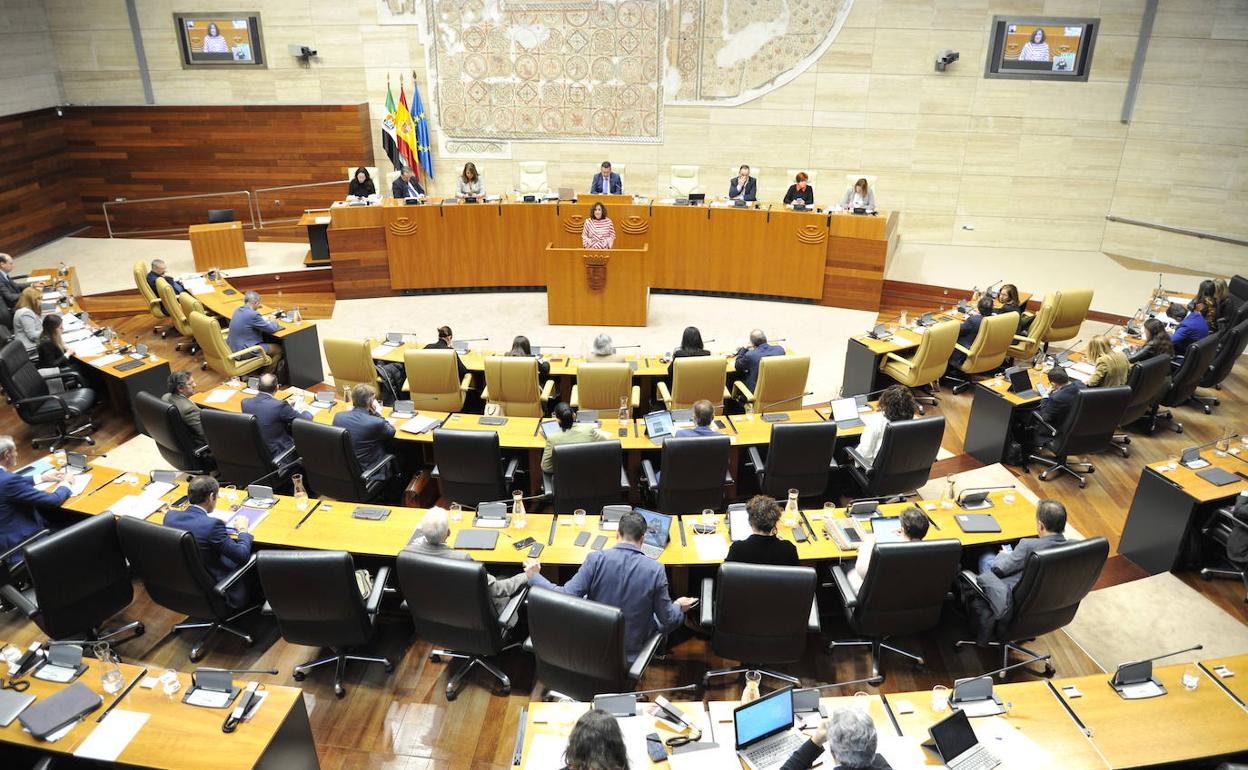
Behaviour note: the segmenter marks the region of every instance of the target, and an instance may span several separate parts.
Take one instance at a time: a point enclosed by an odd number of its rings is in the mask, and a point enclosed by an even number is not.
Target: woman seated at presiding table
[[[730,179],[729,199],[734,200],[738,199],[749,202],[756,201],[756,179],[750,175],[750,166],[742,164],[739,169],[739,175]]]
[[[756,495],[747,502],[746,509],[751,532],[749,538],[731,543],[725,561],[778,566],[799,566],[797,550],[793,543],[780,539],[777,535],[777,524],[781,516],[781,508],[773,497],[762,495]]]
[[[484,188],[483,183],[473,162],[467,162],[457,180],[456,197],[460,199],[473,198],[477,199],[484,198],[486,194]]]
[[[813,206],[814,202],[814,196],[813,187],[807,183],[809,176],[804,172],[798,172],[795,177],[795,182],[787,191],[783,201],[785,205],[791,205],[796,199],[801,199],[808,206]]]
[[[1130,365],[1125,354],[1119,351],[1114,350],[1108,338],[1102,335],[1097,335],[1091,340],[1088,346],[1085,360],[1094,362],[1095,370],[1087,383],[1088,387],[1117,387],[1126,385],[1129,373]]]
[[[861,209],[875,211],[875,201],[874,192],[869,187],[868,180],[860,177],[852,187],[847,189],[841,202],[841,207],[846,210]]]
[[[567,403],[559,402],[552,413],[558,423],[560,430],[549,435],[542,455],[541,468],[544,473],[553,473],[553,446],[609,440],[614,437],[596,428],[592,423],[575,423],[575,414]]]
[[[586,355],[586,361],[590,363],[621,363],[625,361],[625,357],[617,352],[610,335],[603,333],[596,336],[593,342],[591,351]]]
[[[1128,357],[1129,363],[1137,363],[1157,355],[1165,355],[1173,357],[1175,352],[1169,335],[1163,322],[1156,318],[1151,318],[1143,323],[1145,338],[1145,344],[1138,348]]]
[[[356,169],[354,176],[349,185],[348,195],[347,199],[362,199],[371,197],[376,195],[376,187],[368,171],[365,167],[360,167]]]
[[[504,355],[514,357],[533,357],[530,342],[526,336],[518,335],[513,340],[512,348]],[[549,373],[550,363],[539,358],[538,363],[539,376],[547,376]]]
[[[56,377],[59,370],[62,386],[68,389],[81,387],[84,377],[82,372],[72,353],[67,352],[62,333],[63,317],[57,313],[51,313],[43,318],[42,329],[37,348],[37,366],[45,376]]]
[[[41,313],[42,301],[42,291],[35,287],[27,287],[21,291],[13,316],[13,327],[14,337],[22,342],[28,352],[33,353],[37,348],[42,331]]]
[[[607,217],[607,211],[605,205],[601,202],[595,202],[591,208],[589,217],[584,221],[582,236],[583,249],[613,249],[616,235],[612,220]]]
[[[882,443],[885,430],[888,423],[913,419],[914,415],[917,410],[917,404],[909,388],[899,384],[895,384],[885,389],[879,398],[879,410],[862,416],[864,427],[860,442],[856,449],[866,462],[872,463]]]

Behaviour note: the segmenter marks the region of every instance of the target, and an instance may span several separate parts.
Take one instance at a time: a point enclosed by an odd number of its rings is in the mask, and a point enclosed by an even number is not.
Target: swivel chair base
[[[1221,578],[1243,580],[1246,574],[1242,571],[1224,568],[1210,568],[1206,567],[1201,569],[1199,574],[1202,579],[1209,581],[1215,578]]]
[[[388,658],[382,657],[349,654],[345,649],[330,648],[330,655],[295,666],[292,673],[293,678],[297,681],[303,681],[308,671],[314,668],[331,663],[335,664],[334,690],[336,697],[341,698],[346,694],[345,688],[342,683],[345,672],[346,664],[349,660],[383,664],[386,673],[393,673],[394,665]]]
[[[924,659],[920,656],[886,643],[880,639],[866,640],[829,641],[825,648],[825,652],[831,654],[838,646],[870,646],[872,658],[872,672],[869,684],[878,685],[884,681],[885,677],[881,670],[880,663],[883,651],[887,650],[913,660],[916,668],[926,665]]]
[[[1213,407],[1220,405],[1220,399],[1212,396],[1207,396],[1193,395],[1190,399],[1190,403],[1203,409],[1205,414],[1210,415],[1212,414]]]
[[[511,694],[511,683],[509,677],[493,663],[483,657],[456,652],[451,650],[434,648],[429,655],[430,661],[439,662],[444,657],[468,661],[449,676],[445,690],[445,694],[448,701],[453,701],[457,698],[464,680],[474,667],[479,665],[494,677],[502,686],[500,694],[506,696]],[[518,645],[512,645],[505,650]]]
[[[1011,652],[1017,652],[1028,657],[1028,662],[1039,662],[1043,656],[1017,643],[992,641],[987,644],[991,647],[999,647],[1002,651],[1002,661],[1001,668],[1011,665],[1009,659]],[[1055,669],[1049,662],[1045,660],[1045,669],[1039,674],[1046,678],[1051,678],[1056,673]],[[975,645],[973,640],[960,640],[955,643],[955,649],[959,649],[964,646]],[[997,675],[999,679],[1005,679],[1007,671]]]
[[[708,687],[712,678],[742,674],[749,671],[756,671],[762,675],[785,682],[796,686],[800,685],[800,680],[795,677],[755,666],[743,665],[738,667],[710,670],[703,675],[702,682],[703,690]]]
[[[254,639],[252,635],[234,627],[228,624],[245,615],[258,609],[259,605],[243,610],[224,621],[202,621],[188,620],[174,625],[170,632],[175,634],[185,630],[200,629],[208,629],[192,647],[189,654],[189,659],[193,662],[198,662],[204,657],[207,645],[218,631],[224,631],[240,639],[248,646],[254,645]]]
[[[1172,410],[1156,410],[1151,415],[1154,427],[1158,421],[1164,421],[1165,426],[1180,434],[1184,432],[1183,424],[1174,419]]]
[[[38,448],[45,443],[49,451],[56,451],[66,444],[72,442],[80,442],[92,446],[96,443],[93,438],[86,434],[94,431],[96,426],[88,419],[87,421],[72,430],[67,430],[64,424],[58,425],[56,431],[53,435],[35,438],[31,440],[32,447]]]
[[[143,635],[146,629],[143,621],[133,621],[103,634],[99,629],[94,629],[86,634],[86,638],[81,640],[75,639],[58,640],[56,641],[82,642],[85,646],[89,647],[96,643],[106,643],[112,646],[130,641]]]
[[[1029,456],[1029,461],[1036,461],[1048,467],[1037,476],[1042,481],[1048,481],[1052,475],[1063,472],[1068,473],[1078,480],[1078,485],[1081,489],[1086,487],[1086,478],[1079,473],[1092,473],[1096,470],[1090,462],[1078,462],[1072,461],[1065,457],[1060,457],[1052,459],[1033,454]]]

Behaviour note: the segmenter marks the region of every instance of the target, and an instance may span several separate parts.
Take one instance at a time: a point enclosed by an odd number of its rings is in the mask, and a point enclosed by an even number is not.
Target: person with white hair
[[[64,470],[56,469],[45,471],[37,479],[32,475],[22,475],[9,470],[18,462],[15,440],[9,435],[0,435],[0,552],[9,550],[48,526],[38,510],[55,510],[72,495]],[[56,487],[48,492],[41,491],[34,486],[38,483],[57,482]],[[9,558],[9,564],[15,564],[23,560],[20,553]]]
[[[593,342],[592,349],[585,358],[588,363],[621,363],[625,361],[624,356],[616,351],[611,336],[604,333],[596,336]]]
[[[152,260],[150,264],[150,269],[146,277],[146,279],[153,292],[159,296],[156,286],[156,281],[160,278],[164,278],[169,284],[176,295],[186,291],[182,283],[172,276],[167,274],[167,263],[162,259],[157,258]]]
[[[469,553],[456,550],[446,543],[450,533],[449,519],[446,510],[438,506],[427,511],[421,522],[420,529],[420,536],[404,547],[403,552],[467,561],[474,561]],[[540,571],[540,563],[533,559],[526,567],[525,571],[510,577],[499,579],[487,572],[487,589],[497,611],[501,612],[513,594],[526,584],[529,574]]]
[[[806,770],[813,767],[819,761],[825,745],[835,764],[833,770],[891,770],[891,766],[883,756],[877,753],[878,738],[875,726],[869,714],[857,708],[838,708],[829,717],[826,724],[822,726],[784,762],[779,770]]]

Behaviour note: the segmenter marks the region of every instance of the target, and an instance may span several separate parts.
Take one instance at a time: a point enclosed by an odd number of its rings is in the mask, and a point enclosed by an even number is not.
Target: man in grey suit
[[[1067,542],[1064,534],[1067,518],[1067,512],[1062,503],[1052,498],[1039,501],[1036,512],[1037,537],[1022,538],[1014,548],[1004,544],[997,553],[987,552],[980,556],[977,582],[987,597],[994,617],[999,620],[1009,614],[1012,591],[1021,579],[1022,572],[1030,555]]]
[[[193,438],[201,447],[207,443],[202,424],[200,407],[191,400],[190,396],[196,392],[196,384],[190,370],[183,370],[172,373],[168,379],[168,392],[161,397],[164,402],[174,405]]]

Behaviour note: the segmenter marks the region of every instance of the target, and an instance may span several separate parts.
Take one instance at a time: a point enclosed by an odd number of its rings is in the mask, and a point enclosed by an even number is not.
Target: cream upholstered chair
[[[465,395],[471,386],[471,373],[465,373],[461,381],[458,374],[457,354],[454,350],[442,349],[409,349],[403,354],[410,399],[416,408],[444,412],[456,412],[463,408]]]
[[[187,347],[188,354],[194,355],[200,350],[193,339],[193,332],[187,315],[168,281],[162,277],[156,280],[157,291],[164,307],[169,309],[169,316],[178,334],[185,337],[192,337],[192,339],[175,344],[175,349],[180,351]]]
[[[137,287],[143,299],[147,305],[148,312],[158,321],[165,321],[169,317],[163,308],[161,299],[147,282],[146,278],[148,270],[147,264],[142,260],[136,260],[133,266],[133,276]],[[158,324],[152,330],[163,338],[167,336],[171,328],[168,324]]]
[[[750,391],[741,380],[734,382],[734,388],[761,413],[789,411],[802,408],[802,398],[805,393],[810,363],[810,356],[785,355],[765,357],[760,360],[759,374],[754,392]]]
[[[195,340],[203,350],[206,365],[227,378],[243,376],[272,365],[273,361],[261,345],[251,346],[237,352],[231,352],[228,347],[225,333],[216,322],[203,313],[192,312],[189,317]]]
[[[665,382],[659,382],[657,386],[659,398],[669,410],[690,408],[696,401],[704,399],[719,407],[730,395],[725,385],[727,370],[724,358],[716,355],[699,357],[683,357],[674,359],[672,364],[673,382],[670,392]]]
[[[188,325],[190,316],[194,311],[206,315],[208,315],[201,302],[188,292],[184,292],[177,295],[177,300],[184,314],[188,320]]]
[[[693,165],[672,165],[670,185],[681,197],[687,197],[691,194],[699,191],[700,187],[699,180],[699,166]]]
[[[336,387],[339,391],[344,387],[353,388],[359,384],[369,384],[379,395],[381,392],[377,370],[371,355],[373,341],[368,339],[338,338],[326,338],[323,344],[325,356]]]
[[[549,193],[551,188],[548,180],[547,165],[546,161],[521,161],[518,165],[519,175],[517,191],[521,194],[539,195]]]
[[[372,166],[363,166],[368,174],[379,194],[383,193],[382,187],[384,181],[383,177],[379,176],[379,171],[378,167]],[[350,167],[343,167],[343,172],[348,183],[354,180],[355,173],[359,166],[352,166]],[[395,175],[397,178],[397,171]]]
[[[960,323],[951,319],[926,328],[918,347],[909,359],[892,352],[888,353],[880,368],[881,372],[901,384],[911,388],[922,387],[937,383],[946,370],[958,336]],[[916,397],[925,402],[934,403],[934,397]]]
[[[543,416],[543,403],[554,397],[554,380],[549,380],[539,390],[538,363],[536,358],[524,356],[490,356],[484,361],[485,385],[481,398],[488,404],[495,404],[501,407],[506,416],[539,417]]]
[[[875,192],[877,205],[879,202],[879,198],[877,186],[877,175],[857,173],[850,173],[845,175],[846,189],[852,189],[859,179],[866,179],[870,190]],[[843,197],[844,191],[841,194]]]
[[[1026,332],[1022,334],[1016,334],[1008,352],[1009,357],[1016,361],[1033,358],[1040,353],[1044,341],[1049,332],[1060,297],[1062,292],[1050,292],[1045,295],[1039,308]]]
[[[1088,313],[1094,290],[1090,288],[1060,290],[1058,300],[1048,332],[1041,338],[1044,343],[1058,342],[1072,339],[1076,337]]]
[[[972,375],[993,371],[1002,365],[1017,331],[1019,316],[1017,312],[987,316],[982,320],[978,332],[969,349],[955,343],[955,349],[967,355],[962,364],[953,366],[967,378],[949,377],[956,382],[953,391],[956,395],[972,385],[974,381]]]
[[[575,409],[618,410],[621,398],[627,398],[632,410],[640,407],[640,388],[632,384],[632,367],[627,363],[582,363],[577,368],[576,382],[572,387],[570,405]]]

